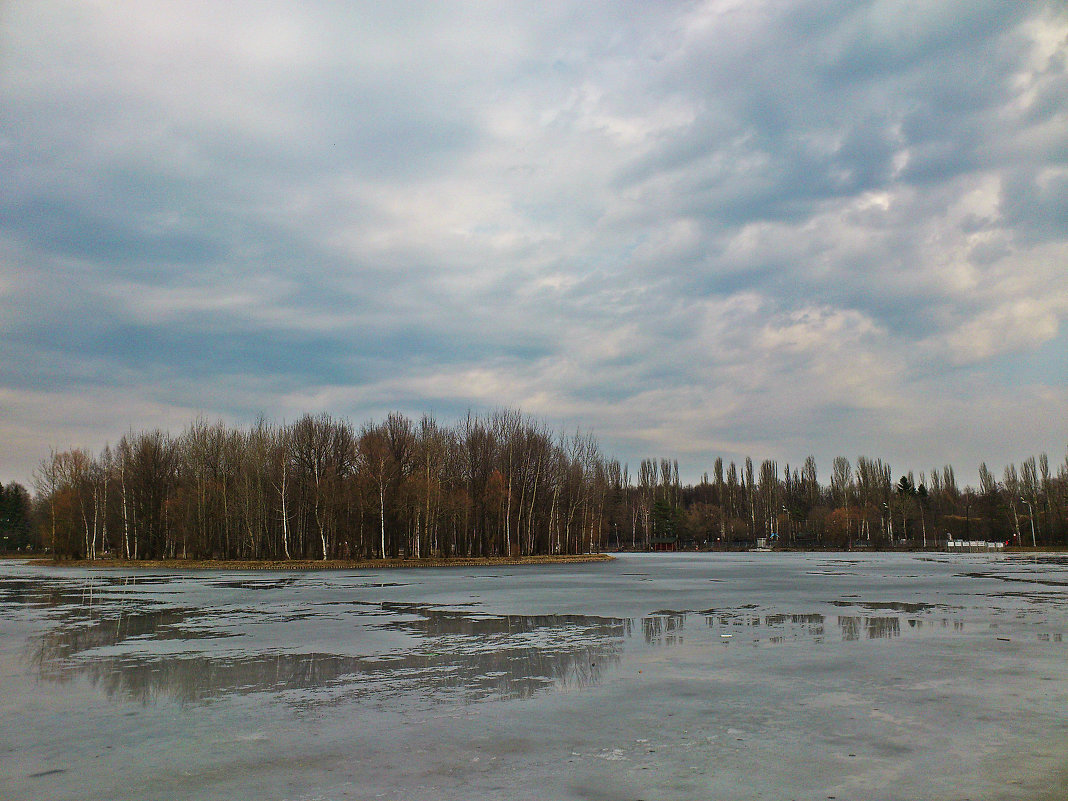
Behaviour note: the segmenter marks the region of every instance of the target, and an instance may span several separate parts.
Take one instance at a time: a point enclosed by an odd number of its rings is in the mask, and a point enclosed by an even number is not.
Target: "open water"
[[[61,569],[0,561],[0,799],[859,799],[990,800],[1068,799],[1068,560],[1058,556],[751,553],[623,555],[611,562],[575,565],[338,572],[184,572]]]

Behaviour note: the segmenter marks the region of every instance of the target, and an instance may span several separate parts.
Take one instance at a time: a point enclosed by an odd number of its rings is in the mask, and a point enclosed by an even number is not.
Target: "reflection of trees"
[[[817,638],[824,634],[824,615],[816,613],[809,613],[805,614],[784,614],[768,615],[764,617],[764,626],[798,630],[802,633]]]
[[[868,639],[893,638],[900,636],[900,617],[874,617],[838,616],[838,624],[842,632],[842,639],[849,641],[859,640],[862,631]]]
[[[91,650],[123,644],[218,636],[197,626],[209,621],[208,614],[180,609],[155,610],[142,608],[120,615],[114,606],[92,620],[73,612],[62,625],[42,637],[33,658],[43,678],[63,681],[82,675],[110,695],[121,695],[147,702],[162,696],[185,702],[202,701],[219,695],[320,689],[381,699],[408,694],[436,699],[523,698],[551,686],[580,687],[598,682],[604,668],[619,661],[624,637],[630,636],[630,620],[572,615],[490,616],[412,605],[384,604],[382,609],[403,617],[387,626],[419,635],[410,649],[379,655],[274,652],[179,655],[132,653],[92,656]]]
[[[35,653],[35,661],[44,673],[52,666],[60,665],[81,653],[92,649],[111,646],[130,639],[150,639],[156,641],[180,639],[191,639],[198,635],[177,628],[190,615],[190,610],[172,609],[127,614],[109,615],[93,618],[70,615],[60,627],[43,636],[40,645]]]
[[[619,662],[627,639],[638,636],[651,646],[680,646],[688,619],[706,639],[710,631],[744,631],[768,642],[822,641],[827,623],[822,613],[766,613],[751,603],[734,609],[693,611],[661,610],[636,619],[575,615],[500,615],[483,613],[478,605],[443,608],[413,603],[352,604],[338,623],[307,606],[289,603],[264,607],[178,608],[167,604],[166,591],[150,585],[147,593],[123,593],[125,584],[156,585],[176,580],[171,576],[141,576],[136,579],[96,576],[86,579],[56,581],[0,580],[0,608],[33,607],[55,625],[35,643],[32,657],[42,678],[61,681],[84,677],[109,694],[150,702],[159,697],[194,703],[225,695],[260,692],[287,693],[321,704],[335,698],[462,700],[526,697],[551,687],[580,687],[599,682],[603,670]],[[256,622],[289,623],[307,618],[313,634],[326,625],[345,626],[346,635],[336,650],[360,650],[359,631],[390,630],[389,642],[403,641],[387,653],[295,653],[293,643],[300,643],[300,627],[282,649],[266,650],[258,636]],[[935,608],[925,604],[857,603],[858,611],[887,609],[907,615],[837,617],[842,641],[900,637],[903,619],[915,631],[923,622],[912,615]],[[222,585],[244,589],[261,584],[227,580]],[[269,583],[274,590],[293,579]]]
[[[385,627],[414,632],[424,636],[458,635],[483,637],[497,635],[518,635],[544,630],[573,630],[577,633],[592,630],[605,635],[617,637],[629,636],[632,623],[629,619],[612,618],[578,615],[495,615],[463,610],[446,610],[418,604],[383,602],[380,609],[399,617],[385,624]]]
[[[784,641],[784,634],[788,633],[795,637],[802,636],[818,641],[824,634],[824,615],[819,613],[786,614],[778,613],[762,615],[747,611],[734,613],[721,611],[713,613],[704,611],[706,625],[714,630],[720,627],[750,629],[764,628],[769,629],[770,641],[777,643]]]
[[[476,654],[412,653],[379,658],[317,653],[307,654],[265,653],[254,656],[139,657],[130,655],[46,665],[42,672],[46,678],[62,680],[82,675],[110,696],[121,695],[147,703],[164,696],[183,702],[197,702],[224,695],[322,689],[337,690],[343,694],[384,699],[411,694],[438,700],[449,698],[470,701],[492,698],[524,698],[551,686],[578,687],[597,683],[604,667],[619,660],[618,650],[591,647],[579,653],[547,653],[532,648]],[[330,692],[322,700],[335,696]]]
[[[106,583],[94,579],[45,582],[19,578],[3,580],[0,584],[0,600],[5,606],[46,608],[69,607],[80,605],[92,608],[94,593],[99,591]]]
[[[642,619],[643,633],[646,642],[667,645],[681,644],[686,615],[681,613],[659,613]]]

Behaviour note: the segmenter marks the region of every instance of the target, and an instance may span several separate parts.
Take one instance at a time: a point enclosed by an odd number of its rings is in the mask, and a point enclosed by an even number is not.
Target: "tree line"
[[[0,552],[23,550],[33,544],[32,514],[33,514],[32,500],[26,488],[13,481],[6,486],[0,485]]]
[[[656,547],[752,547],[760,537],[785,547],[933,547],[948,537],[1046,545],[1068,544],[1068,457],[1053,470],[1045,454],[1006,467],[1000,481],[982,464],[979,489],[958,486],[951,465],[895,478],[890,465],[877,458],[835,458],[828,481],[821,484],[813,456],[797,468],[771,461],[716,462],[697,484],[682,485],[675,459],[642,459],[633,475],[628,465],[604,456],[591,433],[554,433],[543,423],[511,409],[483,415],[470,414],[449,427],[426,415],[416,421],[397,412],[359,427],[326,414],[306,415],[290,425],[261,420],[245,429],[197,420],[176,436],[160,430],[131,433],[96,454],[80,449],[53,453],[37,468],[32,510],[26,492],[16,484],[28,511],[25,542],[61,557],[95,558],[107,555],[131,559],[326,559],[564,554]]]

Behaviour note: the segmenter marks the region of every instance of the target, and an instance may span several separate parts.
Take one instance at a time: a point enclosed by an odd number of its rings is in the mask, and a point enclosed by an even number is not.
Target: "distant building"
[[[951,539],[946,542],[946,551],[959,552],[998,551],[1003,549],[1005,545],[1003,542],[991,542],[980,540],[955,540]]]

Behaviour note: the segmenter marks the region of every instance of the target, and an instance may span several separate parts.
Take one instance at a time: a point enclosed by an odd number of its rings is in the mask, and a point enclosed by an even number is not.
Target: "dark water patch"
[[[183,576],[179,574],[166,574],[139,573],[130,575],[126,574],[120,575],[105,575],[100,578],[113,585],[132,586],[140,585],[155,586],[183,582]]]
[[[51,666],[65,664],[76,655],[96,649],[115,646],[129,640],[180,641],[220,637],[218,633],[190,628],[185,625],[196,610],[189,609],[168,609],[153,611],[134,611],[121,615],[93,618],[79,618],[72,614],[71,619],[42,636],[33,652],[33,662],[38,665],[43,675],[47,674]]]
[[[970,578],[991,579],[1006,582],[1017,582],[1059,587],[1068,587],[1068,581],[1049,579],[1029,578],[1016,575],[1008,575],[996,573],[980,572],[969,572],[961,574],[957,574],[961,577]]]
[[[1045,592],[1037,591],[1005,591],[1003,592],[991,593],[991,596],[997,598],[1017,598],[1025,601],[1030,604],[1039,605],[1045,605],[1049,604],[1060,605],[1068,604],[1068,596],[1058,591],[1049,591]]]
[[[18,578],[7,578],[0,581],[0,607],[19,607],[23,606],[38,607],[63,607],[88,603],[94,594],[102,592],[107,583],[90,580],[71,580],[55,582],[42,582],[34,579]]]
[[[620,660],[624,640],[632,635],[633,620],[572,614],[527,615],[493,615],[474,612],[470,603],[447,609],[424,604],[351,602],[347,615],[353,625],[333,632],[338,648],[356,653],[256,651],[255,627],[259,622],[288,623],[310,621],[308,631],[320,639],[324,630],[311,618],[327,619],[311,610],[273,609],[108,607],[91,616],[83,606],[69,606],[63,622],[39,638],[30,658],[41,678],[62,683],[81,676],[109,696],[149,703],[164,699],[193,704],[228,695],[301,692],[304,703],[319,703],[338,696],[415,697],[469,701],[491,698],[521,698],[554,686],[587,686]],[[407,635],[398,649],[361,653],[360,627],[366,630],[385,629]],[[219,639],[248,636],[244,652],[218,646]],[[182,651],[159,647],[166,641],[176,641]]]
[[[214,586],[237,589],[272,590],[283,589],[291,586],[301,581],[302,577],[286,577],[282,578],[226,580],[211,583]]]
[[[599,681],[603,671],[619,662],[627,627],[579,620],[577,616],[546,616],[529,619],[511,616],[492,630],[511,635],[548,629],[532,641],[505,635],[487,643],[484,635],[490,630],[476,622],[471,627],[449,614],[429,614],[422,638],[413,645],[394,652],[361,655],[289,652],[164,654],[136,652],[101,656],[92,650],[117,640],[110,630],[101,628],[45,638],[35,656],[41,678],[57,682],[82,676],[109,696],[151,703],[165,698],[183,703],[201,703],[217,697],[265,692],[323,691],[322,696],[303,697],[304,702],[327,702],[341,694],[347,697],[367,695],[382,701],[400,696],[414,696],[432,700],[445,698],[470,700],[523,698],[553,686],[580,687]],[[583,636],[577,637],[569,629],[582,624]],[[162,618],[152,625],[165,625]]]
[[[419,604],[385,602],[380,605],[381,609],[396,618],[375,625],[382,628],[400,630],[418,634],[424,637],[437,637],[447,635],[458,635],[484,637],[488,635],[513,635],[537,632],[567,631],[571,633],[586,632],[599,636],[620,637],[628,636],[633,622],[628,619],[571,614],[517,615],[480,614],[453,608],[442,608]]]
[[[1006,555],[1006,561],[1016,565],[1031,565],[1040,564],[1058,566],[1063,567],[1068,565],[1068,555],[1053,553],[1019,554],[1011,553]]]
[[[925,602],[885,602],[863,601],[852,602],[833,600],[828,604],[839,607],[857,607],[873,611],[881,610],[902,612],[911,614],[945,608],[944,606]]]
[[[28,778],[40,778],[48,776],[66,773],[66,769],[51,769],[28,774]]]
[[[265,692],[283,694],[294,691],[313,691],[313,695],[301,694],[302,703],[331,703],[339,697],[370,697],[381,703],[404,696],[432,701],[449,699],[469,701],[524,698],[554,686],[579,687],[598,682],[604,670],[619,661],[618,649],[592,644],[576,652],[551,652],[533,647],[458,653],[439,648],[376,656],[354,656],[324,653],[267,653],[249,656],[139,657],[129,655],[65,662],[41,673],[43,678],[59,682],[82,676],[108,696],[148,703],[170,700],[185,704],[207,702],[216,698]]]
[[[841,565],[854,566],[861,566],[867,564],[861,560],[851,559],[837,559],[832,561],[827,561],[817,562],[818,565],[823,566],[837,566]]]

